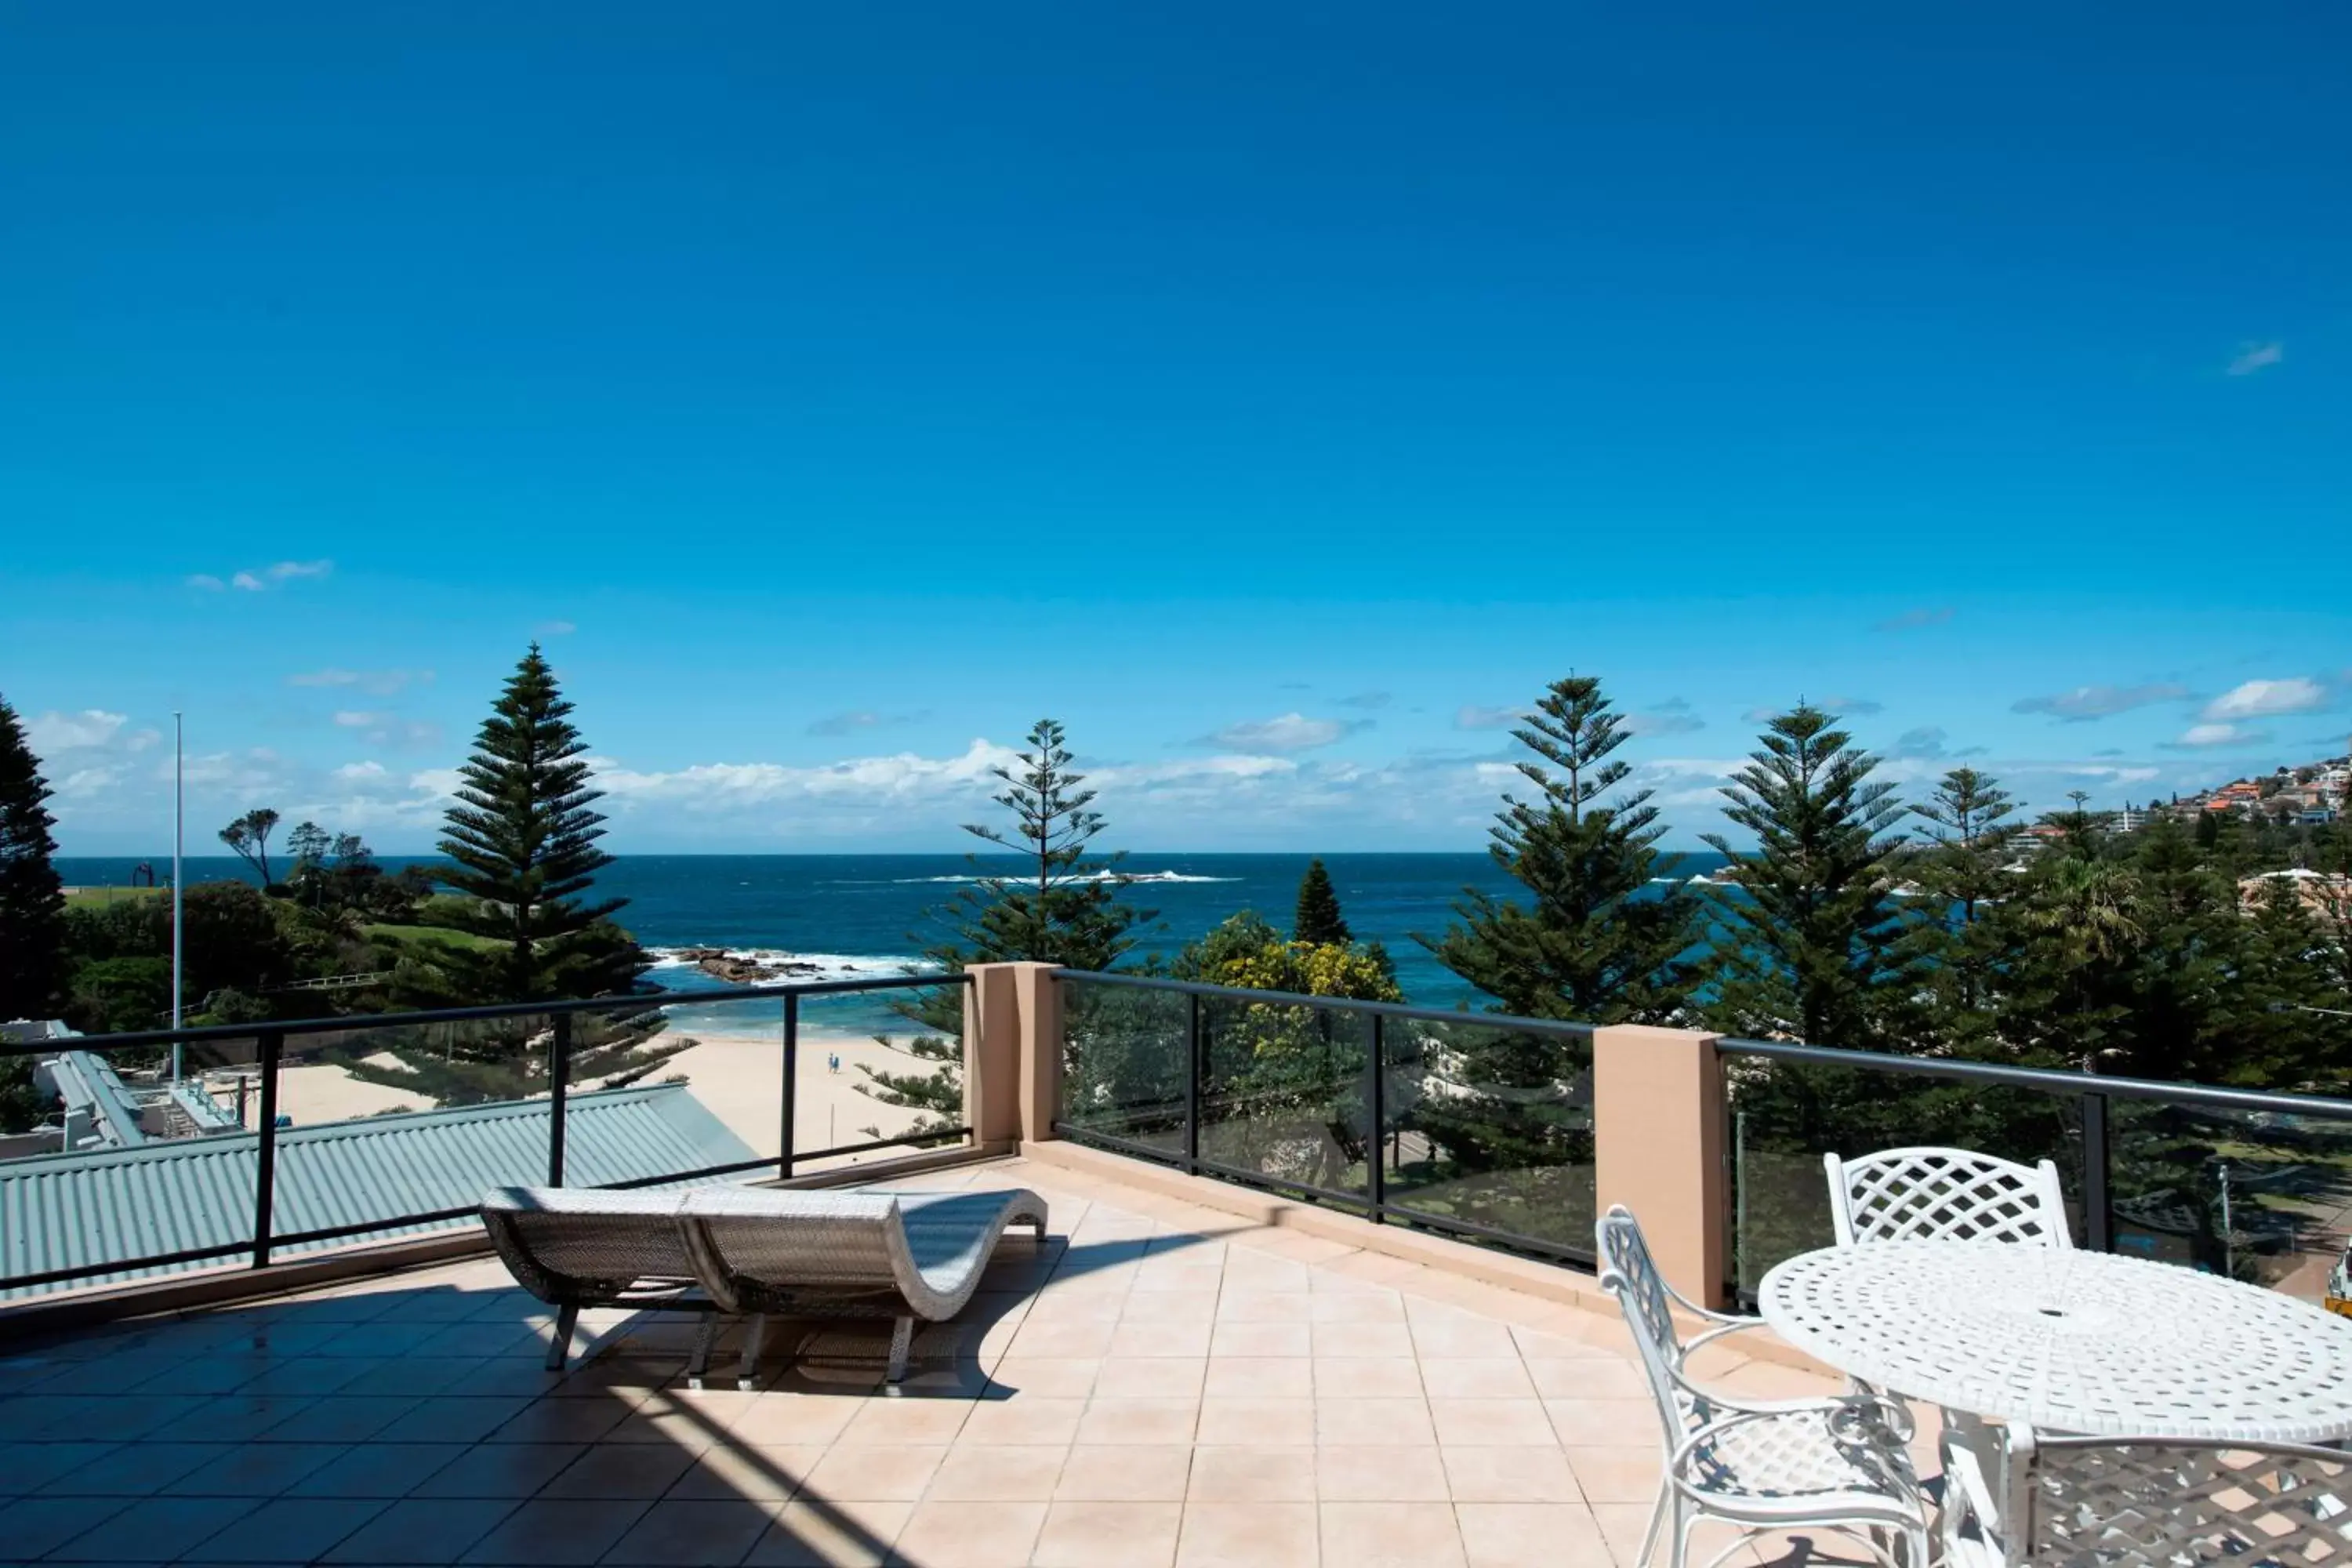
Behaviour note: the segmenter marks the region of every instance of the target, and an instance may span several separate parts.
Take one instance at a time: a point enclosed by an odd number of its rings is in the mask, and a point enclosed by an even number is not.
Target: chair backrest
[[[2072,1246],[2056,1167],[2047,1159],[2032,1167],[1963,1149],[1907,1146],[1846,1160],[1833,1153],[1823,1156],[1837,1242],[1841,1247],[1882,1240],[1986,1239],[2056,1247]]]
[[[612,1300],[641,1281],[680,1286],[695,1280],[697,1271],[677,1225],[681,1194],[508,1187],[486,1194],[480,1212],[489,1238],[518,1282],[541,1299],[557,1304],[589,1305]]]
[[[1691,1403],[1674,1377],[1674,1370],[1680,1361],[1681,1342],[1672,1311],[1672,1299],[1633,1215],[1622,1205],[1613,1205],[1596,1225],[1597,1253],[1601,1268],[1600,1284],[1618,1297],[1659,1407],[1663,1436],[1669,1456],[1686,1430]]]
[[[2343,1564],[2352,1546],[2352,1456],[2337,1449],[2248,1442],[2210,1445],[2160,1439],[2042,1436],[2014,1428],[2011,1436],[2011,1563],[2040,1565],[2261,1563],[2281,1568]]]
[[[686,1237],[706,1287],[722,1303],[757,1310],[792,1299],[847,1300],[919,1285],[895,1196],[887,1194],[831,1191],[798,1192],[704,1188],[688,1195],[681,1215]]]

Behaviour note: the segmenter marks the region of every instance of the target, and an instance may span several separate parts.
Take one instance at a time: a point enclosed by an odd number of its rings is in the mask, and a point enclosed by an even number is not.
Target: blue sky
[[[2352,718],[2352,112],[2341,86],[2352,21],[2327,7],[1916,8],[1357,7],[16,6],[0,22],[0,491],[9,628],[0,692],[35,722],[69,852],[152,852],[166,840],[169,713],[186,710],[196,821],[264,803],[421,850],[478,715],[533,635],[556,658],[611,788],[616,849],[953,848],[1001,750],[1042,712],[1068,721],[1124,843],[1152,849],[1475,847],[1511,747],[1496,720],[1570,668],[1602,675],[1646,731],[1627,751],[1691,843],[1765,708],[1833,700],[1906,782],[1968,757],[2042,806],[2078,786],[2106,805],[2342,750]]]

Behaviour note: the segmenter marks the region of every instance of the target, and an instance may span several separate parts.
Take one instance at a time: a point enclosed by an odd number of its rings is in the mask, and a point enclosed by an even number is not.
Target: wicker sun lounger
[[[791,1191],[715,1188],[662,1194],[510,1187],[486,1194],[481,1212],[492,1242],[520,1285],[559,1310],[549,1368],[562,1368],[580,1309],[612,1305],[710,1313],[688,1369],[690,1383],[701,1385],[719,1315],[751,1317],[740,1376],[748,1387],[769,1314],[892,1318],[887,1377],[894,1384],[905,1377],[915,1321],[944,1321],[967,1305],[1004,1229],[1016,1223],[1032,1226],[1040,1244],[1045,1237],[1046,1205],[1031,1192]]]
[[[1043,1244],[1048,1213],[1044,1199],[1026,1190],[934,1193],[764,1191],[701,1189],[688,1198],[681,1219],[698,1279],[722,1310],[753,1316],[741,1373],[747,1380],[755,1363],[767,1315],[887,1317],[894,1320],[887,1380],[895,1384],[905,1377],[915,1322],[950,1320],[971,1300],[999,1237],[1012,1224],[1030,1225]]]
[[[584,1307],[640,1308],[712,1312],[721,1310],[701,1288],[677,1217],[687,1194],[548,1188],[503,1188],[488,1193],[480,1204],[484,1225],[497,1251],[520,1286],[557,1309],[555,1331],[546,1363],[551,1372],[562,1369],[580,1311]]]

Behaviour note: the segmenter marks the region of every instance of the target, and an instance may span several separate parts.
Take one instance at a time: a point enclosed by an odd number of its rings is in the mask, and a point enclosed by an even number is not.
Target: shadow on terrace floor
[[[914,1369],[898,1395],[884,1393],[887,1322],[773,1323],[752,1393],[735,1389],[738,1328],[722,1337],[707,1390],[688,1390],[683,1377],[697,1320],[674,1313],[584,1315],[585,1348],[561,1374],[541,1368],[552,1315],[488,1260],[373,1279],[305,1297],[119,1326],[47,1342],[0,1347],[0,1558],[8,1562],[439,1563],[921,1563],[919,1544],[899,1537],[931,1478],[912,1447],[942,1443],[977,1401],[1010,1401],[1021,1392],[987,1375],[1040,1287],[1200,1238],[1119,1239],[1074,1246],[1057,1233],[1045,1246],[1008,1237],[969,1311],[917,1337]],[[825,1469],[887,1471],[895,1462],[905,1474],[862,1474],[829,1496]],[[835,1447],[855,1426],[873,1446]]]

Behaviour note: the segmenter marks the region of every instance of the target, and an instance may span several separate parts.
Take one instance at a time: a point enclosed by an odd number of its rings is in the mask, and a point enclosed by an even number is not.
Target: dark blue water
[[[973,870],[961,856],[624,856],[599,876],[596,893],[631,900],[619,918],[650,949],[708,946],[812,961],[825,976],[898,972],[950,935],[943,909]],[[1323,856],[1355,936],[1387,945],[1408,998],[1425,1005],[1447,1006],[1478,998],[1413,941],[1414,932],[1441,936],[1465,884],[1506,897],[1517,888],[1482,854],[1359,854]],[[1139,953],[1171,952],[1238,910],[1254,909],[1286,929],[1307,855],[1136,855],[1120,868],[1138,879],[1121,889],[1125,901],[1157,917],[1139,935]],[[59,858],[58,868],[69,885],[122,884],[135,863],[129,859]],[[249,874],[236,858],[205,857],[187,861],[189,883]],[[673,963],[650,977],[675,988],[717,985],[690,966]],[[1675,869],[1684,878],[1718,868],[1721,856],[1688,855]],[[386,856],[388,868],[411,862]],[[168,858],[156,866],[168,878]]]

